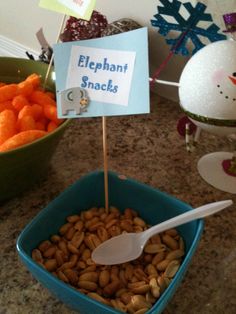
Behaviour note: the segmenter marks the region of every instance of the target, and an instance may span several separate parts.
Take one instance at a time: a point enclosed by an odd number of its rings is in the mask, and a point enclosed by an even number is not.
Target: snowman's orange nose
[[[232,84],[236,85],[236,77],[229,76],[229,79],[234,83]]]

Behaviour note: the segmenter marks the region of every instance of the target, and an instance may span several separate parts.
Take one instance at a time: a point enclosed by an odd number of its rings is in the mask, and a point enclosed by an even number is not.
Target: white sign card
[[[135,61],[136,52],[105,49],[86,47],[72,46],[70,59],[67,76],[66,88],[79,87],[87,90],[90,100],[99,102],[115,104],[127,106],[128,105],[129,95]]]
[[[110,36],[88,40],[67,42],[54,45],[54,62],[56,74],[57,103],[58,109],[58,117],[63,118],[73,118],[137,114],[150,113],[149,80],[148,49],[147,43],[148,41],[147,28],[145,27],[136,30]]]
[[[58,2],[62,4],[71,10],[75,12],[81,16],[84,16],[91,2],[91,0],[58,0]]]

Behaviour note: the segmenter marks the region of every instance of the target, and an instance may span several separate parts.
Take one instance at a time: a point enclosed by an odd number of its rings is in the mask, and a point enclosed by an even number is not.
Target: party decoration
[[[233,155],[232,159],[228,159],[224,160],[223,159],[222,166],[224,170],[228,175],[236,177],[236,154],[234,155]]]
[[[43,8],[62,13],[66,15],[73,16],[77,18],[82,18],[86,20],[89,20],[91,16],[94,6],[95,8],[96,0],[82,0],[84,1],[78,0],[73,0],[75,1],[69,0],[40,0],[39,2],[39,6]]]
[[[223,40],[208,45],[195,54],[187,63],[181,75],[179,93],[181,107],[190,118],[198,125],[209,132],[222,135],[234,133],[236,130],[236,48],[236,42],[231,40]]]
[[[142,27],[140,24],[133,20],[128,18],[123,18],[108,24],[108,26],[103,30],[101,35],[104,36],[108,36],[125,32],[137,29]]]
[[[189,126],[189,134],[192,135],[196,130],[196,126],[187,116],[183,116],[183,117],[179,119],[177,126],[177,130],[180,135],[184,137],[185,137],[186,133],[186,124],[190,125]]]
[[[73,87],[75,88],[70,88],[66,90],[59,92],[59,97],[61,101],[61,105],[62,115],[65,116],[71,111],[75,111],[76,116],[82,114],[83,112],[87,112],[87,107],[89,103],[89,101],[86,90],[78,87]]]
[[[151,20],[152,26],[159,28],[159,32],[162,36],[166,37],[170,31],[178,31],[180,35],[176,38],[167,38],[166,43],[171,46],[171,50],[176,54],[189,55],[189,51],[186,46],[189,39],[193,43],[194,47],[191,54],[195,54],[197,51],[205,46],[201,40],[199,36],[207,38],[210,42],[214,42],[220,40],[226,39],[225,35],[219,33],[219,28],[216,24],[212,23],[210,25],[207,29],[198,26],[200,22],[204,21],[211,22],[212,18],[210,14],[205,13],[206,7],[203,3],[198,2],[195,7],[189,2],[181,4],[181,1],[175,0],[171,1],[167,0],[159,0],[164,6],[157,6],[158,12],[155,16],[155,20]],[[180,12],[181,6],[185,7],[189,14],[189,18],[185,19]],[[176,23],[173,23],[166,20],[165,16],[170,16],[175,19]]]
[[[85,19],[90,19],[93,9],[96,3],[96,1],[94,0],[59,0],[57,1],[70,9],[74,12],[74,14],[73,16],[77,17],[79,16]]]
[[[149,81],[147,35],[147,28],[145,27],[136,30],[116,35],[104,37],[98,39],[84,40],[62,43],[54,45],[56,79],[57,94],[58,116],[68,118],[106,116],[149,113]],[[82,114],[69,109],[65,116],[63,96],[62,91],[78,87],[86,90],[89,100],[89,105]],[[77,99],[79,104],[80,100],[78,95]]]
[[[232,13],[228,13],[223,15],[224,23],[225,21],[226,30],[222,31],[226,33],[231,33],[236,32],[236,12]]]
[[[92,15],[89,21],[86,21],[82,19],[78,19],[74,17],[71,17],[67,20],[66,25],[63,32],[60,37],[60,38],[63,42],[89,39],[101,37],[102,33],[106,28],[108,24],[107,18],[103,15],[97,11],[93,11]]]
[[[187,63],[180,77],[180,85],[179,90],[180,104],[183,110],[192,121],[200,128],[216,135],[235,137],[236,131],[236,41],[232,40],[222,40],[208,45],[196,53]],[[236,188],[235,153],[223,152],[215,152],[203,156],[198,162],[198,170],[202,178],[211,185],[221,190],[236,194]]]

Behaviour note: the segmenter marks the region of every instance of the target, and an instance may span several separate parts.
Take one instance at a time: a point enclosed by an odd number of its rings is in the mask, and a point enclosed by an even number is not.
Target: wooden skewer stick
[[[43,86],[43,90],[47,89],[46,88],[46,86],[49,75],[52,65],[54,57],[54,54],[52,54],[47,70],[44,81]],[[57,36],[56,43],[58,43],[60,38],[61,33],[64,27],[65,22],[67,17],[67,15],[64,15],[62,19],[62,20],[59,31]]]
[[[106,123],[106,117],[103,116],[102,119],[103,138],[103,149],[104,167],[104,179],[105,197],[105,207],[107,214],[109,211],[109,204],[108,187],[108,167],[107,150],[107,140]]]

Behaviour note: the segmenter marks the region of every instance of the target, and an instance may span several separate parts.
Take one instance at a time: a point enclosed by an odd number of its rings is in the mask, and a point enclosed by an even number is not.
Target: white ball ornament
[[[209,132],[219,135],[228,135],[236,132],[236,41],[230,40],[223,40],[209,44],[197,52],[187,63],[181,75],[179,85],[179,92],[180,104],[183,110],[194,123]]]

